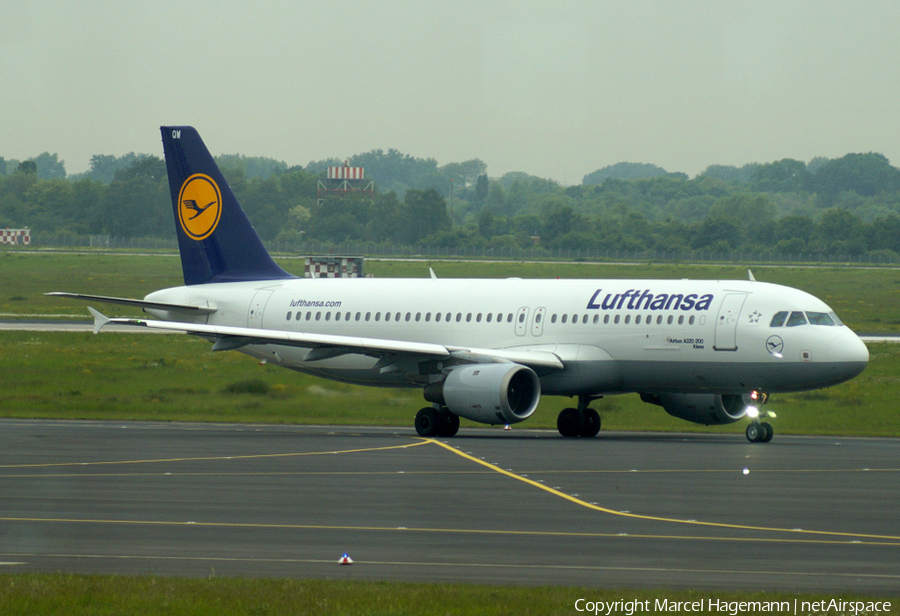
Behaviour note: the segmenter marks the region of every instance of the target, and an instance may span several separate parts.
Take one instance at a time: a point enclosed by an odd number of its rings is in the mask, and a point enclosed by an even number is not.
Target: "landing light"
[[[755,406],[750,405],[746,407],[745,413],[747,417],[751,419],[755,419],[759,417],[759,409]]]

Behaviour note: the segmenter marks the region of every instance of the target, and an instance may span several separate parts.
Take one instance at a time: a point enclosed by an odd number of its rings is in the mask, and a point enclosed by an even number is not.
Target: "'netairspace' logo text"
[[[608,616],[619,614],[630,616],[643,613],[668,612],[686,613],[708,611],[719,612],[733,616],[752,613],[771,614],[779,613],[796,615],[819,614],[848,614],[854,616],[885,613],[892,609],[892,602],[862,601],[847,601],[835,599],[815,601],[802,601],[798,599],[792,601],[729,601],[717,599],[710,599],[694,601],[672,601],[667,599],[618,601],[590,601],[578,598],[574,606],[576,611]]]

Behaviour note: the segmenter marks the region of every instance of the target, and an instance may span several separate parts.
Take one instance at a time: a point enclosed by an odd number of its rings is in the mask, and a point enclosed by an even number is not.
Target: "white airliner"
[[[455,436],[461,417],[487,424],[521,423],[535,413],[541,394],[577,397],[578,404],[559,413],[557,425],[562,436],[596,436],[601,418],[589,403],[603,396],[635,392],[675,417],[706,425],[731,423],[748,416],[747,438],[754,442],[769,442],[774,432],[758,409],[770,393],[809,390],[831,386],[853,378],[866,367],[869,356],[865,345],[824,302],[801,290],[754,281],[666,280],[554,280],[384,279],[302,279],[284,272],[270,257],[195,129],[186,126],[161,128],[185,285],[153,292],[143,300],[65,293],[55,295],[137,306],[159,320],[110,319],[93,309],[96,333],[108,322],[190,333],[213,342],[212,351],[237,350],[267,362],[325,378],[366,385],[421,388],[429,405],[418,412],[414,426],[421,436]]]

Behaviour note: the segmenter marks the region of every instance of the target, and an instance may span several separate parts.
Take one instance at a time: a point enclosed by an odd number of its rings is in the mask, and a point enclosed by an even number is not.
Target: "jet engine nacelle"
[[[489,424],[510,424],[520,422],[531,416],[536,409],[540,398],[540,382],[536,374],[528,367],[512,363],[466,365],[453,369],[442,382],[430,384],[424,390],[425,399],[445,406],[454,414],[477,422]]]
[[[748,411],[742,395],[696,394],[662,394],[656,395],[642,394],[641,399],[646,402],[662,406],[669,415],[692,422],[705,425],[717,425],[733,423],[741,419]]]

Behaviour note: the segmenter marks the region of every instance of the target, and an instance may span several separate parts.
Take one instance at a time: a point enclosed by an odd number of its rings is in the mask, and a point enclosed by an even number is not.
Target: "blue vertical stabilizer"
[[[274,263],[196,130],[188,126],[163,126],[161,130],[185,285],[193,285],[214,282],[227,282],[295,278]]]

